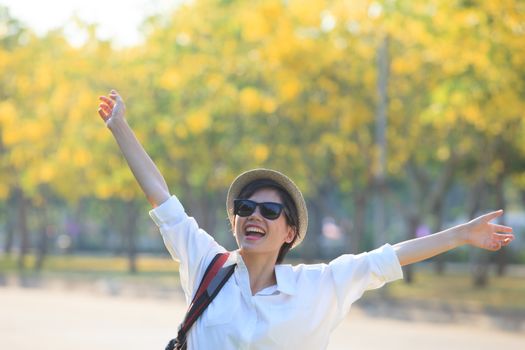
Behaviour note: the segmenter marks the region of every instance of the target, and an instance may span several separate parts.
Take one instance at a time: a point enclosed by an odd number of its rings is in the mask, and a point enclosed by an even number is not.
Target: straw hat
[[[226,203],[228,216],[231,224],[233,225],[234,221],[234,199],[238,198],[239,195],[246,185],[254,181],[264,179],[271,180],[283,187],[291,197],[296,207],[298,215],[298,232],[299,236],[294,243],[293,248],[300,244],[305,237],[308,223],[308,215],[305,201],[301,192],[292,180],[283,174],[275,170],[259,168],[247,171],[239,175],[231,184],[227,196],[227,201]]]

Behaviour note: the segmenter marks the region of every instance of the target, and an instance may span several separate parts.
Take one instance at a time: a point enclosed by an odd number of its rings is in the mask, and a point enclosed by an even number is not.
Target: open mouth
[[[262,229],[258,227],[252,226],[248,226],[246,229],[245,233],[245,237],[248,239],[254,240],[255,239],[259,239],[265,236],[266,232]]]

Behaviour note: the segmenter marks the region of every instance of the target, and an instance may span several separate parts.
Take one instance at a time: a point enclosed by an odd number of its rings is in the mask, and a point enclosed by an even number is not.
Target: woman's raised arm
[[[108,96],[99,96],[100,102],[98,112],[112,133],[118,144],[131,170],[151,205],[156,207],[166,201],[170,196],[168,187],[163,177],[158,169],[138,140],[127,122],[125,118],[125,113],[126,107],[120,95],[115,90],[111,90]]]
[[[499,250],[500,248],[509,244],[514,238],[511,227],[490,223],[490,221],[502,215],[504,210],[499,210],[476,218],[465,224],[459,225],[438,233],[423,237],[402,242],[393,246],[400,262],[402,266],[424,260],[462,245],[467,244],[480,248],[493,251]]]

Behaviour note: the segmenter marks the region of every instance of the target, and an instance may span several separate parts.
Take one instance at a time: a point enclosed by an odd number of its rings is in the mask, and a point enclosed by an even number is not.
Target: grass
[[[178,263],[167,257],[139,256],[136,262],[138,273],[133,274],[129,272],[128,261],[126,257],[82,255],[64,255],[47,257],[41,271],[36,271],[30,268],[20,271],[17,267],[15,256],[0,256],[0,273],[9,276],[18,276],[26,278],[34,278],[54,280],[60,279],[69,282],[81,282],[90,283],[100,280],[110,280],[124,284],[143,285],[154,287],[178,286]],[[35,257],[29,254],[25,264],[30,267],[34,266]]]
[[[470,274],[464,271],[449,271],[442,275],[438,275],[429,269],[418,269],[415,275],[415,280],[410,284],[399,281],[388,285],[384,293],[372,292],[371,298],[378,297],[386,297],[392,300],[423,305],[444,306],[463,309],[486,311],[503,311],[522,312],[525,316],[525,277],[507,276],[498,277],[490,274],[487,287],[478,288],[473,285],[473,280]]]
[[[474,288],[470,274],[466,270],[450,269],[443,275],[437,275],[429,268],[416,267],[413,284],[407,284],[402,281],[392,283],[378,291],[372,291],[365,293],[364,299],[385,298],[403,303],[444,305],[454,307],[484,310],[516,311],[525,313],[525,277],[513,276],[497,277],[490,275],[488,287],[482,288]],[[177,288],[179,282],[178,275],[178,264],[169,257],[139,256],[137,260],[138,274],[132,274],[128,273],[128,263],[126,257],[104,256],[68,255],[47,257],[42,271],[38,272],[28,269],[21,272],[17,270],[15,257],[0,255],[0,274],[10,276],[36,277],[44,279],[60,279],[68,281],[82,281],[88,283],[100,280],[110,280],[133,286],[147,286],[151,288],[161,288],[166,287]],[[28,256],[27,265],[32,267],[35,260],[34,256]]]

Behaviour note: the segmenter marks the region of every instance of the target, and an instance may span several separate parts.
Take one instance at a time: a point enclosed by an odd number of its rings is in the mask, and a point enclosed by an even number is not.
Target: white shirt
[[[402,278],[402,271],[396,254],[391,246],[387,244],[378,249],[357,255],[343,255],[326,264],[304,265],[275,265],[277,284],[259,291],[255,296],[251,292],[248,271],[238,251],[233,251],[225,265],[237,264],[233,275],[190,330],[188,336],[188,349],[222,349],[226,350],[285,349],[326,349],[330,334],[350,310],[352,303],[361,297],[364,291],[381,287],[387,282]],[[217,253],[226,251],[214,239],[199,227],[193,218],[189,217],[176,197],[172,196],[169,200],[150,212],[152,218],[159,227],[166,246],[174,259],[180,261],[180,280],[188,305],[196,291],[206,268]]]

